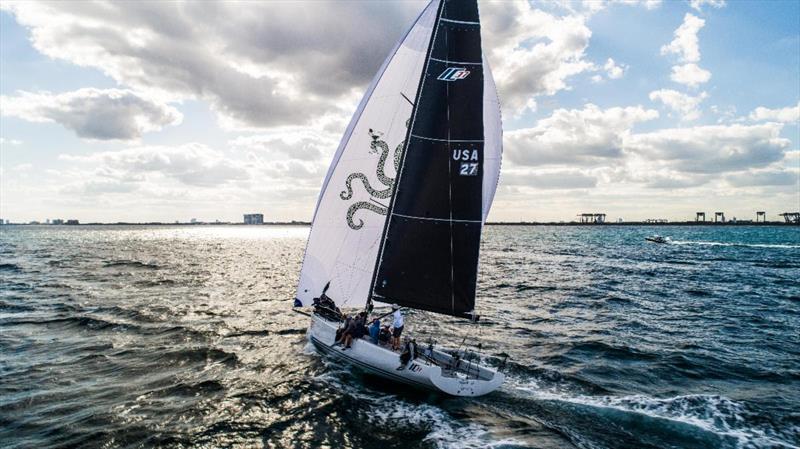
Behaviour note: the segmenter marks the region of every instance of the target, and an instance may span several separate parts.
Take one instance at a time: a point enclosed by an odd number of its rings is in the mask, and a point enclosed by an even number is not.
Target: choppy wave
[[[321,359],[305,337],[307,318],[289,311],[304,250],[305,229],[292,239],[253,226],[239,239],[239,226],[211,233],[198,228],[116,226],[74,229],[13,227],[0,231],[0,370],[9,375],[0,382],[0,447],[255,447],[266,446],[387,448],[392,447],[533,447],[545,449],[787,448],[800,446],[800,395],[797,391],[800,317],[797,229],[786,227],[670,227],[678,247],[641,246],[641,236],[653,229],[637,227],[554,228],[501,226],[485,228],[478,286],[479,325],[438,315],[417,313],[407,315],[409,333],[428,332],[443,348],[481,341],[492,365],[508,353],[507,384],[491,395],[472,399],[449,398],[398,386]]]
[[[331,385],[362,403],[367,405],[367,410],[363,412],[367,423],[378,428],[390,428],[397,433],[424,433],[423,442],[442,449],[470,449],[527,447],[522,442],[508,438],[496,438],[486,427],[478,423],[462,422],[435,405],[424,402],[410,402],[401,396],[366,390],[358,385],[352,383],[354,372],[336,362],[324,359],[329,371],[316,377],[316,381]],[[313,345],[309,345],[304,349],[310,353],[314,353]]]
[[[10,263],[0,263],[0,271],[15,272],[19,272],[22,270],[20,266],[16,264]]]
[[[513,439],[496,439],[486,427],[476,423],[463,423],[449,415],[440,408],[426,403],[412,404],[394,396],[386,396],[373,403],[367,417],[371,424],[386,427],[395,427],[400,423],[404,426],[426,429],[427,434],[422,440],[443,449],[469,449],[524,447],[522,443]]]
[[[64,327],[83,328],[96,331],[111,329],[123,329],[131,327],[130,325],[110,321],[98,318],[87,316],[66,316],[62,317],[40,318],[8,318],[0,321],[0,325],[11,326],[30,325],[51,327],[55,326]]]
[[[113,260],[115,261],[110,261],[103,264],[103,267],[108,268],[118,267],[122,267],[142,269],[157,270],[161,268],[160,266],[154,263],[150,263],[133,260]]]
[[[748,410],[744,404],[719,395],[694,394],[663,398],[656,398],[645,395],[613,396],[596,396],[572,393],[570,387],[562,385],[561,389],[543,385],[535,380],[518,380],[511,379],[508,386],[517,391],[528,393],[530,397],[539,400],[564,402],[602,409],[612,409],[627,413],[633,413],[659,419],[664,419],[690,425],[735,442],[736,447],[758,447],[797,448],[797,442],[791,440],[800,435],[800,427],[779,428],[773,425],[753,424],[753,412]]]

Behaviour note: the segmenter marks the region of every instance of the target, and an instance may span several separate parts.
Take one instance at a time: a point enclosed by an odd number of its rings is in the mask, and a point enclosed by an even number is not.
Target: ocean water
[[[406,327],[420,335],[435,333],[442,344],[480,341],[490,364],[502,353],[510,354],[504,387],[488,396],[472,399],[452,398],[390,384],[319,357],[305,339],[308,318],[290,311],[308,227],[204,226],[17,227],[0,227],[0,448],[226,447],[505,448],[788,448],[800,446],[800,227],[609,227],[488,226],[484,232],[479,280],[480,325],[425,313],[410,314]],[[646,244],[644,237],[655,232],[672,238],[672,244]]]

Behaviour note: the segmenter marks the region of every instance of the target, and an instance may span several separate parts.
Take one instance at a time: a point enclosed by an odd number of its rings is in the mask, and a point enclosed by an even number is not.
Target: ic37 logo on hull
[[[453,67],[449,67],[440,74],[437,79],[439,80],[451,82],[460,80],[466,78],[470,73],[470,71],[463,68]]]

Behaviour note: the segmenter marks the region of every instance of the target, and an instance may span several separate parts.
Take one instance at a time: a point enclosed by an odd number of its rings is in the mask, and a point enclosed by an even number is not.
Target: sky
[[[356,105],[389,51],[426,4],[418,1],[128,2],[0,2],[0,217],[16,222],[71,217],[85,222],[212,221],[241,221],[243,213],[262,212],[268,221],[310,220],[327,167]],[[728,218],[755,219],[755,211],[766,211],[769,220],[779,220],[777,213],[800,210],[800,11],[799,1],[649,0],[584,1],[480,1],[483,47],[496,81],[503,110],[504,152],[501,180],[489,221],[572,221],[581,212],[608,213],[608,220],[693,219],[696,211],[724,211]]]

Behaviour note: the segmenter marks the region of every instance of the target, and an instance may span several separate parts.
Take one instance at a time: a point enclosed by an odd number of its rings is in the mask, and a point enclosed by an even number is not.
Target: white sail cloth
[[[496,87],[487,59],[484,54],[483,61],[484,87],[483,91],[484,101],[483,107],[484,145],[483,166],[484,164],[483,179],[482,202],[483,223],[485,223],[490,210],[499,180],[502,158],[502,124],[501,109]]]
[[[296,296],[302,305],[311,305],[313,297],[318,297],[329,281],[330,287],[327,293],[340,307],[364,307],[371,293],[370,289],[396,172],[395,155],[401,151],[412,109],[411,101],[415,99],[440,0],[433,0],[423,11],[379,71],[358,107],[345,133],[326,176],[315,211]],[[482,202],[484,223],[488,214],[498,181],[502,148],[502,126],[496,89],[484,57],[484,126],[485,136]]]

